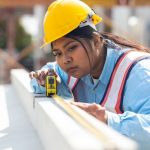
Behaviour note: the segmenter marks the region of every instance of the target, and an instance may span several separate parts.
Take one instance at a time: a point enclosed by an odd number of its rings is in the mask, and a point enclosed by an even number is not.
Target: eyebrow
[[[77,42],[75,41],[71,41],[67,42],[64,46],[63,44],[63,48],[64,48],[69,44],[73,42]],[[60,49],[54,49],[56,48],[52,49],[54,51],[58,51]]]
[[[74,41],[70,41],[66,43],[63,47],[64,48],[69,44],[73,42],[76,42]]]

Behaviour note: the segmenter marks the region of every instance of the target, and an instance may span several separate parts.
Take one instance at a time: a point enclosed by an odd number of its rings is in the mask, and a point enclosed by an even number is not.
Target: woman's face
[[[68,74],[77,78],[79,78],[90,73],[90,65],[89,61],[88,56],[84,47],[80,42],[74,39],[65,37],[63,37],[57,40],[52,43],[52,51],[55,57],[57,62],[64,71],[68,73]],[[84,44],[83,41],[82,43]]]

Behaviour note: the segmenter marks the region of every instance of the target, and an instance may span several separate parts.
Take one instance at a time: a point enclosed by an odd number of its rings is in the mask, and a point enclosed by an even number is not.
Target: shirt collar
[[[107,83],[108,83],[112,72],[117,59],[117,56],[116,51],[119,51],[109,47],[108,46],[107,50],[107,54],[105,62],[102,73],[101,74],[99,78],[99,79],[103,84],[107,85]]]

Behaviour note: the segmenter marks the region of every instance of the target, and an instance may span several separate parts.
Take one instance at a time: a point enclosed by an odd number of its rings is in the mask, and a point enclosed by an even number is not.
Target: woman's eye
[[[56,56],[61,56],[61,52],[59,52],[53,51],[53,56],[58,57]]]
[[[73,45],[75,46],[70,46],[72,47],[68,48],[68,51],[72,51],[76,49],[77,47],[77,45]]]

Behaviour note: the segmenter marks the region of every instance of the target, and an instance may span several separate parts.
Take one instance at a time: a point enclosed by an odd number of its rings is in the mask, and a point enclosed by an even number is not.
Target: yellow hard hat
[[[91,16],[92,24],[95,25],[101,21],[102,19],[102,18],[95,14],[93,10],[87,5],[81,1],[79,0],[56,0],[49,6],[44,18],[44,43],[42,46],[42,47],[62,37],[76,28],[82,23],[84,23],[89,15]]]

